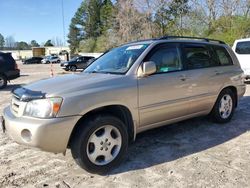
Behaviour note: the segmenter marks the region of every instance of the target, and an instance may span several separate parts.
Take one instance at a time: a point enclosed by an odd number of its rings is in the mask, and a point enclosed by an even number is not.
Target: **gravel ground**
[[[130,146],[127,158],[121,166],[106,176],[102,176],[90,174],[80,168],[76,165],[71,157],[70,151],[64,156],[60,154],[56,155],[19,145],[10,140],[4,133],[0,132],[0,187],[63,187],[67,188],[72,187],[173,187],[250,187],[250,120],[250,86],[248,86],[246,94],[241,100],[233,118],[230,123],[223,125],[211,123],[207,118],[198,118],[156,129],[139,134],[135,142]],[[9,104],[11,96],[10,92],[13,88],[41,79],[49,77],[50,73],[50,65],[23,65],[19,64],[22,76],[18,79],[13,81],[6,89],[0,91],[0,114],[3,108]],[[63,73],[58,64],[54,66],[54,73],[58,75]]]

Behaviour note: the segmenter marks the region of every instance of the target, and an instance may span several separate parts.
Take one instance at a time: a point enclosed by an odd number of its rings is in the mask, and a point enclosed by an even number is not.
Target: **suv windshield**
[[[84,72],[87,73],[101,73],[120,74],[125,74],[137,59],[148,46],[150,44],[139,44],[135,45],[130,45],[122,46],[111,50],[93,62]]]

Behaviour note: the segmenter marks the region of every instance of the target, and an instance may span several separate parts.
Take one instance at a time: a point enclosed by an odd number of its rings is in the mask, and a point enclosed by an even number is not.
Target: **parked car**
[[[7,85],[7,81],[15,79],[19,77],[20,77],[20,70],[19,70],[15,61],[11,55],[10,53],[4,53],[0,52],[0,89],[2,89],[6,87]]]
[[[78,165],[90,172],[103,174],[112,169],[120,163],[127,152],[128,144],[135,140],[137,134],[143,131],[172,123],[199,116],[210,115],[215,122],[226,123],[230,121],[238,104],[238,99],[244,95],[246,88],[244,81],[243,72],[234,53],[228,45],[221,41],[199,38],[177,37],[169,37],[129,43],[111,50],[97,59],[81,73],[66,75],[36,82],[13,91],[12,104],[4,109],[4,125],[8,134],[18,143],[39,148],[45,151],[57,153],[64,153],[67,148],[71,149],[72,155]]]
[[[59,57],[57,56],[47,56],[49,57],[45,57],[42,61],[43,64],[56,63],[60,63],[61,61]]]
[[[23,64],[40,64],[41,62],[44,58],[42,57],[32,57],[30,58],[29,58],[25,60],[24,60]]]
[[[250,80],[250,38],[245,38],[247,39],[240,39],[235,41],[233,46],[232,48],[236,54],[237,57],[246,77],[246,80]]]
[[[76,57],[75,57],[69,61],[61,63],[61,67],[65,70],[67,71],[71,70],[72,71],[76,71],[78,69],[85,69],[87,67],[89,60],[94,59],[94,57],[90,56],[78,56]]]

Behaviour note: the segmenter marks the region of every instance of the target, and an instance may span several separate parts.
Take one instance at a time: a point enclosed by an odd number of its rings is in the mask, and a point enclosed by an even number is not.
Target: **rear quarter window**
[[[214,47],[216,55],[217,55],[219,61],[222,66],[229,65],[233,65],[233,64],[232,60],[226,49],[222,47],[217,46],[215,47]]]
[[[243,42],[238,42],[236,46],[236,51],[235,49],[236,53],[241,54],[250,54],[250,41],[247,41]]]

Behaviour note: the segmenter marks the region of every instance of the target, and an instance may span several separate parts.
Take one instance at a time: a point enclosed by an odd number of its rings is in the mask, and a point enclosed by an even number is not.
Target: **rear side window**
[[[183,47],[186,61],[187,68],[190,69],[194,69],[205,68],[209,67],[218,66],[218,63],[212,59],[210,53],[209,49],[205,46],[201,45],[186,45]]]
[[[245,41],[247,42],[238,42],[236,46],[236,53],[241,54],[250,54],[250,41]]]
[[[215,51],[219,61],[220,61],[220,64],[224,66],[225,65],[232,65],[233,63],[231,59],[229,54],[228,53],[225,48],[221,47],[214,47],[215,49]]]
[[[168,46],[163,46],[165,47],[157,48],[154,52],[147,60],[148,61],[153,61],[156,65],[157,70],[156,73],[162,73],[176,71],[182,70],[182,64],[180,60],[180,57],[178,48],[173,46],[174,47]]]

